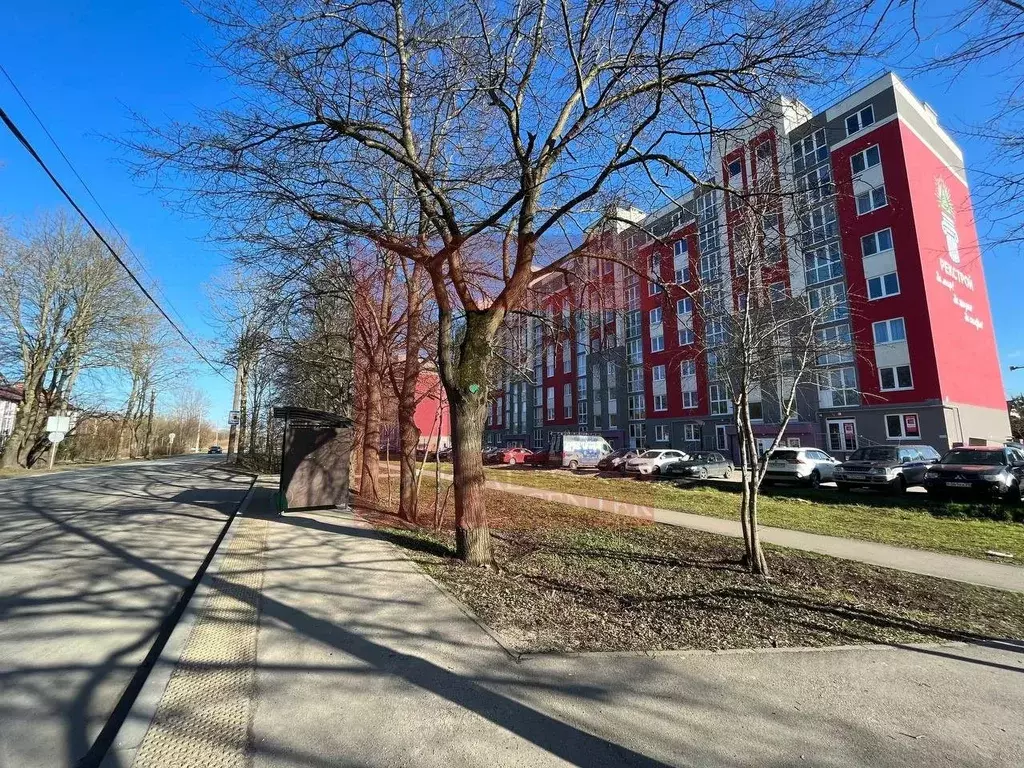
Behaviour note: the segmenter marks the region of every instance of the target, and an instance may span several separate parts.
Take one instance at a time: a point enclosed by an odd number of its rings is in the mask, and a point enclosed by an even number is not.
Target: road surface
[[[230,515],[243,498],[251,478],[225,470],[221,457],[206,455],[77,470],[0,480],[0,768],[55,768],[75,765],[88,751],[152,643],[158,627],[195,574]]]

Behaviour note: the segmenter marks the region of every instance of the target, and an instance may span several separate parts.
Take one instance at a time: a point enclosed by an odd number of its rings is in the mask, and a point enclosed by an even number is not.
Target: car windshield
[[[789,460],[797,458],[797,452],[792,450],[777,450],[769,453],[769,460]]]
[[[896,459],[896,451],[894,448],[882,447],[874,447],[870,448],[864,448],[856,450],[850,457],[850,461],[892,461]]]
[[[639,458],[648,459],[652,459],[660,457],[664,452],[663,450],[648,450],[639,456]]]
[[[1000,465],[1004,464],[1004,456],[1001,450],[986,451],[954,449],[948,452],[940,461],[941,464],[986,465]]]

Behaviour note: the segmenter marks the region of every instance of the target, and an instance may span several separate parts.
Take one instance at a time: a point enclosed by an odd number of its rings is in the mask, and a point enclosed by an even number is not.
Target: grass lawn
[[[357,507],[369,520],[521,652],[818,646],[876,642],[889,643],[1024,637],[1024,596],[768,546],[771,581],[752,577],[739,566],[742,544],[730,538],[549,502],[524,498],[488,489],[487,502],[492,521],[497,570],[465,567],[454,559],[453,511],[450,497],[444,527],[440,532],[405,526],[394,516],[398,491],[393,493],[391,506]],[[433,479],[425,479],[421,497],[423,516],[429,517],[434,498]]]
[[[923,494],[912,493],[897,497],[872,492],[844,493],[828,488],[817,491],[774,487],[763,491],[760,506],[760,520],[763,525],[852,538],[986,559],[985,551],[992,550],[1013,554],[1017,563],[1024,563],[1024,524],[974,518],[985,505],[951,503],[947,505],[930,502]],[[492,480],[684,512],[738,520],[739,484],[677,486],[667,481],[575,474],[562,470],[537,470],[518,468],[486,468],[487,477]],[[989,511],[1005,515],[1006,509],[994,503]]]

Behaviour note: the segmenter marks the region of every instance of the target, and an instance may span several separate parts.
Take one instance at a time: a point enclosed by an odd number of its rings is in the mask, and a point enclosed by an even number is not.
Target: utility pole
[[[151,390],[147,424],[147,429],[144,454],[147,459],[151,459],[153,425],[155,402],[155,390]]]
[[[240,358],[236,366],[236,374],[232,405],[232,412],[239,412],[241,390],[241,383],[242,367]],[[232,456],[236,453],[237,449],[238,427],[237,423],[231,423],[229,429],[227,456],[227,461],[231,461]]]

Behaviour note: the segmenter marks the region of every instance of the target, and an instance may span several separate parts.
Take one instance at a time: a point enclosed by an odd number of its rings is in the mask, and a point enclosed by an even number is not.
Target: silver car
[[[767,463],[767,469],[764,479],[764,484],[776,481],[802,484],[817,488],[822,482],[832,481],[836,467],[840,462],[818,448],[805,447],[803,448],[778,448],[763,458]]]

